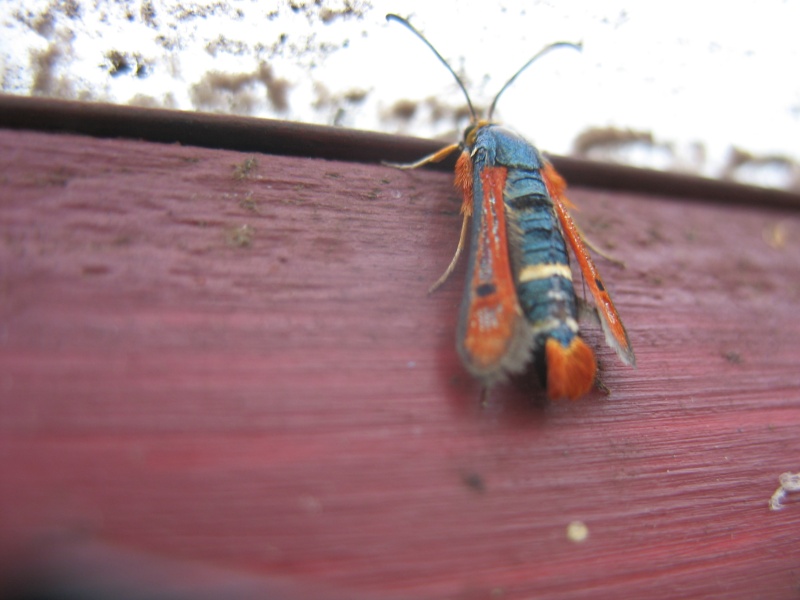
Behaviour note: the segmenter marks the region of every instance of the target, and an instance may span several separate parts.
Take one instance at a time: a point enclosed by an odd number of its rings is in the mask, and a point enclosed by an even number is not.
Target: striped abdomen
[[[577,302],[573,285],[568,253],[557,215],[539,169],[517,169],[508,170],[505,199],[513,234],[519,238],[512,244],[518,300],[532,330],[534,359],[541,376],[546,380],[549,397],[554,398],[576,398],[586,393],[594,383],[596,364],[593,352],[578,335]]]
[[[514,257],[517,292],[521,307],[533,330],[538,345],[544,345],[545,337],[553,337],[566,347],[577,334],[577,306],[567,250],[554,209],[538,170],[509,169],[506,187],[506,204],[514,231],[513,235],[518,237],[514,246]]]

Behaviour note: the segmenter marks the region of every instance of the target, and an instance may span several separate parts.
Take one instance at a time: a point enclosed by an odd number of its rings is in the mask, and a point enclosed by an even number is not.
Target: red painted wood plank
[[[645,597],[795,598],[800,580],[800,498],[790,495],[780,513],[766,506],[782,472],[800,470],[800,321],[800,216],[797,211],[749,206],[732,206],[575,187],[570,196],[582,209],[577,218],[592,239],[628,262],[625,270],[600,262],[637,352],[638,370],[622,367],[591,325],[586,336],[597,349],[608,396],[597,392],[576,403],[543,403],[536,385],[527,379],[493,391],[488,405],[479,404],[479,386],[464,373],[454,352],[454,329],[464,270],[431,297],[425,291],[451,258],[460,224],[449,174],[428,171],[402,172],[379,166],[23,131],[1,131],[0,346],[0,554],[6,563],[45,534],[56,532],[225,569],[384,597],[444,598]],[[567,525],[576,520],[586,524],[590,535],[583,544],[568,540]]]

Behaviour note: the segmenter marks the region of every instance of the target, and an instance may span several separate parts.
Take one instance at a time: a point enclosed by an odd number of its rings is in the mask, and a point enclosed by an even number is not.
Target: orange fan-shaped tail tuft
[[[547,369],[547,394],[549,399],[554,400],[565,398],[575,400],[590,391],[594,384],[596,372],[596,361],[592,350],[581,338],[576,336],[571,342],[569,346],[565,348],[557,339],[549,338],[546,343],[545,354]]]

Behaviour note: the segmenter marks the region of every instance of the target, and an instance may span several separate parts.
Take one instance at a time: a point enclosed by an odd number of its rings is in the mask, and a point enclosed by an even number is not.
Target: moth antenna
[[[487,119],[490,121],[499,98],[504,91],[512,84],[519,75],[538,59],[544,55],[557,48],[564,47],[572,48],[578,51],[582,51],[582,43],[560,42],[556,42],[546,46],[537,53],[527,62],[507,81],[494,98],[487,115]]]
[[[479,121],[470,98],[465,86],[453,69],[429,41],[417,30],[412,26],[408,20],[395,14],[386,14],[387,21],[396,21],[402,24],[412,32],[427,45],[427,46],[436,56],[452,75],[465,96],[473,123]]]

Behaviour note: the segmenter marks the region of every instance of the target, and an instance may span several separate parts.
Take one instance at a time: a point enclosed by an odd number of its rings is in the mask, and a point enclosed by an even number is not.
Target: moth
[[[454,184],[463,196],[461,233],[453,259],[431,291],[440,286],[453,271],[469,239],[469,255],[465,288],[458,323],[456,348],[466,369],[482,381],[485,389],[527,369],[534,362],[550,399],[578,399],[594,387],[598,365],[593,351],[581,336],[578,321],[580,303],[575,292],[567,247],[571,248],[596,305],[590,312],[597,316],[607,343],[626,365],[635,366],[635,356],[625,327],[576,226],[568,211],[573,206],[566,197],[566,182],[536,148],[517,133],[490,121],[499,97],[528,66],[548,52],[559,47],[581,48],[575,44],[559,42],[546,46],[517,71],[495,96],[485,119],[479,118],[462,81],[430,42],[404,18],[389,13],[387,20],[400,22],[420,38],[452,74],[466,98],[472,119],[461,140],[413,163],[391,165],[406,170],[439,161],[458,151]]]

